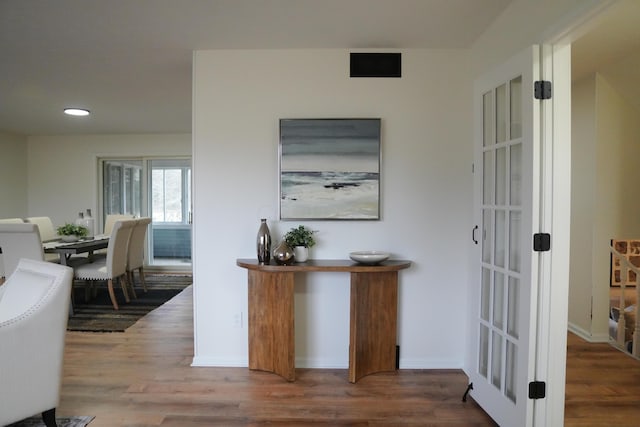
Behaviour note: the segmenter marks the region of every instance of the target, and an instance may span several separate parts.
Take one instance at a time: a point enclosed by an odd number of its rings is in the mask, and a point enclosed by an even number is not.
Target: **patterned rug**
[[[105,284],[100,284],[97,288],[97,292],[95,297],[85,302],[85,290],[83,282],[75,282],[74,287],[74,315],[69,318],[67,330],[72,331],[95,332],[123,332],[145,315],[174,297],[192,283],[192,275],[146,274],[146,280],[148,291],[146,293],[136,285],[137,300],[132,298],[130,302],[126,303],[121,289],[118,285],[114,286],[116,296],[120,310],[114,310]]]
[[[58,427],[83,427],[90,423],[95,417],[93,416],[78,416],[74,417],[56,417],[56,420]],[[9,425],[6,427],[45,427],[44,423],[41,416],[34,416],[18,422]]]

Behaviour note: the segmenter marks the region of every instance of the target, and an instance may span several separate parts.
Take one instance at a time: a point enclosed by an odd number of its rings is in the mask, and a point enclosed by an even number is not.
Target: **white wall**
[[[605,79],[598,75],[596,79],[596,129],[597,145],[596,150],[597,166],[596,195],[597,201],[594,211],[593,293],[594,297],[592,336],[608,336],[609,290],[609,243],[612,238],[640,238],[640,227],[637,183],[640,182],[640,170],[637,165],[637,160],[640,156],[640,112],[629,104]]]
[[[589,336],[591,329],[591,304],[593,280],[593,250],[594,220],[593,216],[595,201],[594,195],[596,162],[596,147],[595,80],[594,75],[572,85],[572,136],[573,142],[571,178],[572,183],[571,208],[571,245],[570,276],[568,317],[570,325],[570,329],[582,336]]]
[[[261,215],[268,217],[272,235],[277,237],[300,222],[278,222],[278,122],[279,118],[356,117],[382,117],[381,221],[316,221],[304,223],[319,231],[312,258],[347,258],[350,250],[377,249],[393,252],[393,257],[413,260],[412,268],[400,272],[399,335],[402,368],[461,368],[465,350],[466,289],[468,277],[466,252],[471,230],[471,92],[468,53],[463,51],[403,50],[402,79],[353,79],[349,78],[349,50],[225,50],[196,52],[194,66],[194,199],[195,365],[247,366],[247,271],[236,266],[236,258],[256,258],[255,241]],[[300,367],[346,367],[348,362],[349,300],[349,274],[315,273],[299,277],[296,289],[296,364]],[[234,328],[234,317],[241,312],[245,321],[242,328]]]
[[[12,218],[16,217],[21,218],[26,216],[27,212],[27,141],[25,137],[9,133],[0,132],[0,218]]]
[[[133,156],[187,156],[191,154],[191,135],[187,134],[164,135],[93,135],[71,136],[32,136],[28,138],[28,216],[50,216],[54,225],[60,225],[74,220],[80,211],[90,208],[97,214],[98,193],[98,158],[106,156],[118,157]]]

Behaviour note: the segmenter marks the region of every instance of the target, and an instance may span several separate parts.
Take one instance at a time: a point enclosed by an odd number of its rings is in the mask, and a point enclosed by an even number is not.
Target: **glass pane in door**
[[[484,153],[483,164],[483,169],[484,173],[483,178],[483,203],[488,204],[493,204],[494,202],[494,151],[488,151]]]
[[[133,159],[116,159],[112,160],[104,160],[102,169],[103,187],[103,196],[102,205],[103,221],[109,214],[125,214],[137,216],[141,216],[142,194],[141,187],[142,183],[141,179],[142,175],[142,161]]]
[[[493,90],[484,94],[483,97],[483,145],[485,146],[490,145],[495,143],[495,139],[493,131],[494,129],[493,123],[494,121],[494,97]]]
[[[488,378],[489,340],[489,329],[485,325],[481,324],[480,326],[479,343],[479,367],[478,365],[479,372],[483,377]]]
[[[521,163],[522,155],[522,143],[517,143],[510,146],[510,155],[509,159],[510,171],[510,204],[514,206],[518,206],[521,204],[522,190],[522,167]]]
[[[491,284],[491,272],[489,269],[483,268],[482,272],[481,305],[480,312],[481,318],[485,321],[489,322],[491,292],[490,288]]]
[[[516,399],[516,385],[517,363],[517,348],[512,341],[507,340],[506,350],[505,383],[505,396],[515,403]]]
[[[495,117],[496,129],[495,127],[496,142],[499,143],[504,142],[507,138],[507,116],[506,112],[508,111],[507,84],[504,84],[496,88],[496,100]]]
[[[506,202],[507,174],[506,152],[506,148],[504,147],[496,150],[496,162],[495,169],[496,167],[495,180],[495,205],[504,205]]]
[[[516,339],[519,338],[519,333],[518,316],[516,310],[520,296],[520,291],[519,286],[520,282],[518,278],[513,277],[509,277],[508,282],[508,308],[507,329],[507,333],[512,337]]]
[[[505,266],[505,236],[507,231],[505,228],[506,223],[504,210],[496,210],[494,213],[496,218],[495,221],[495,244],[494,263],[496,266],[503,267]]]
[[[510,139],[522,138],[522,102],[521,98],[522,86],[522,77],[520,76],[511,80],[510,85]]]
[[[493,225],[493,211],[489,209],[484,209],[482,216],[482,261],[485,262],[490,263],[492,259]]]
[[[498,329],[503,329],[504,315],[504,275],[499,272],[494,272],[493,309],[493,326]]]
[[[502,387],[502,355],[503,339],[502,335],[495,331],[492,334],[492,341],[490,358],[491,360],[491,379],[492,383],[496,388],[501,389]]]

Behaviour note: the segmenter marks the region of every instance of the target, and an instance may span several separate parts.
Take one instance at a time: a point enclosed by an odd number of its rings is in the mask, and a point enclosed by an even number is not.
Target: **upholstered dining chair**
[[[25,218],[26,222],[35,224],[38,226],[41,238],[43,242],[46,242],[58,239],[60,237],[57,233],[53,224],[50,218],[46,216],[42,216],[40,217],[31,217]]]
[[[123,220],[129,220],[134,219],[134,215],[128,214],[108,214],[106,217],[104,226],[103,231],[103,236],[110,236],[114,225],[116,221]],[[106,256],[107,250],[102,249],[95,252],[93,255]]]
[[[113,282],[116,280],[120,283],[126,302],[130,301],[127,288],[128,284],[126,270],[127,265],[129,240],[134,226],[135,226],[135,220],[119,220],[114,223],[109,240],[106,257],[94,257],[94,261],[85,264],[79,265],[74,268],[74,278],[80,280],[84,280],[89,286],[89,282],[102,281],[106,281],[110,298],[115,311],[119,309],[113,286]]]
[[[104,235],[110,235],[113,227],[114,223],[119,220],[129,220],[134,218],[134,215],[126,214],[108,214],[106,217],[103,232]]]
[[[44,257],[43,247],[38,228],[35,224],[23,223],[0,223],[0,248],[2,251],[3,271],[4,277],[10,276],[16,268],[20,259],[24,258],[43,261]]]
[[[0,224],[12,224],[10,223],[19,224],[24,223],[23,219],[21,218],[3,218],[5,219],[0,219]],[[0,283],[1,285],[3,281],[5,276],[4,269],[4,264],[2,254],[0,249]]]
[[[134,275],[134,271],[137,270],[144,292],[147,292],[146,282],[143,269],[144,263],[144,243],[148,227],[151,222],[151,217],[143,217],[135,220],[136,222],[132,232],[129,244],[128,253],[127,271],[129,283],[133,289],[135,284]]]
[[[48,216],[43,216],[39,217],[31,217],[25,218],[26,222],[35,224],[38,226],[42,242],[46,242],[55,240],[61,237],[57,233],[55,228],[51,220]],[[59,255],[50,253],[45,253],[44,258],[46,261],[55,262],[59,262]]]
[[[46,426],[56,426],[55,409],[59,405],[63,368],[63,357],[69,305],[69,296],[73,274],[71,267],[40,261],[22,259],[0,290],[0,364],[0,425],[4,426],[41,413]]]

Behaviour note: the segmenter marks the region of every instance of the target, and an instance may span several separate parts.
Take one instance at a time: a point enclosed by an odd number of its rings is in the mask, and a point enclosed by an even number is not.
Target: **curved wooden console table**
[[[290,381],[295,381],[294,304],[294,273],[321,272],[347,272],[351,274],[350,312],[349,381],[353,383],[364,376],[377,372],[395,370],[397,327],[398,271],[409,267],[412,262],[404,260],[389,260],[377,265],[365,265],[346,260],[313,260],[289,265],[261,264],[256,259],[238,259],[236,265],[248,269],[248,327],[249,369],[273,372]]]

